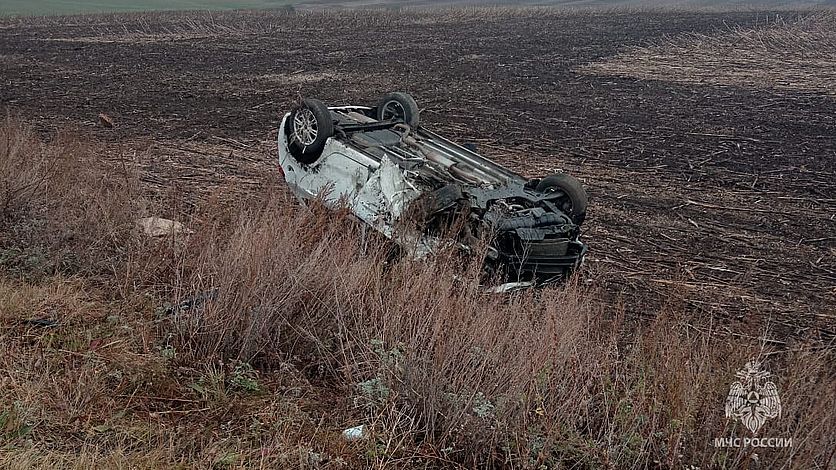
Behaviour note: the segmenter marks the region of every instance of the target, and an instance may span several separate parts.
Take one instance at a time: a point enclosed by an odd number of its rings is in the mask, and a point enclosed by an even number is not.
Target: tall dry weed
[[[68,131],[60,131],[46,144],[31,127],[12,116],[7,115],[0,124],[0,245],[0,264],[26,274],[49,274],[57,272],[99,274],[112,274],[123,271],[125,258],[139,239],[132,237],[136,220],[146,207],[143,198],[138,195],[135,176],[108,156],[105,150],[80,134]]]
[[[574,283],[506,296],[486,295],[479,287],[479,263],[446,252],[426,260],[387,261],[385,245],[362,234],[362,230],[339,214],[290,207],[284,197],[269,197],[261,210],[243,212],[225,235],[217,231],[199,241],[200,254],[183,268],[183,293],[212,293],[205,306],[177,317],[184,349],[201,358],[212,357],[250,361],[267,368],[286,360],[297,361],[301,370],[352,389],[352,403],[372,430],[368,465],[384,467],[415,458],[466,466],[530,468],[570,466],[583,468],[710,467],[734,468],[758,461],[772,466],[790,462],[822,467],[831,457],[834,387],[832,355],[799,344],[798,354],[781,355],[756,342],[715,334],[709,320],[702,324],[684,315],[684,306],[672,302],[639,329],[622,323],[620,307],[597,303],[595,291]],[[735,372],[753,357],[760,357],[780,377],[779,386],[794,403],[764,431],[796,439],[796,447],[753,454],[752,449],[715,449],[713,439],[748,432],[724,416],[724,402]]]

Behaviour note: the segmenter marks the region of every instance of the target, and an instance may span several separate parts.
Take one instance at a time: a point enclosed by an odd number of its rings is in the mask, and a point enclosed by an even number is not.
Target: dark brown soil
[[[425,126],[480,145],[480,150],[521,173],[540,176],[558,167],[582,177],[592,197],[586,236],[592,250],[585,276],[615,299],[621,298],[636,318],[653,315],[667,298],[683,298],[693,315],[718,317],[718,326],[737,334],[758,335],[782,342],[804,338],[832,341],[836,328],[836,99],[829,93],[651,81],[595,75],[581,67],[666,37],[692,32],[708,33],[759,24],[767,13],[558,12],[553,10],[470,9],[428,13],[356,12],[298,15],[279,13],[168,14],[0,21],[0,105],[35,121],[46,134],[69,124],[113,144],[115,158],[127,158],[141,169],[149,188],[198,198],[224,185],[258,185],[275,176],[272,141],[278,121],[299,96],[314,96],[332,104],[371,103],[386,91],[405,90],[417,97]],[[107,130],[96,123],[99,112],[113,117],[116,127]]]

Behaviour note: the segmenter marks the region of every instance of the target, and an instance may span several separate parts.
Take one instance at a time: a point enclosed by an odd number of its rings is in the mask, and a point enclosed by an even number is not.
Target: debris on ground
[[[104,113],[100,113],[98,116],[99,123],[104,127],[109,128],[113,128],[115,124],[113,118],[108,115]]]
[[[47,318],[36,318],[32,319],[23,320],[25,324],[42,328],[50,328],[60,326],[59,322],[53,319]]]
[[[183,311],[190,310],[195,310],[201,308],[209,301],[217,299],[218,289],[212,289],[208,291],[199,293],[193,296],[185,298],[175,305],[167,305],[159,310],[159,316],[166,316],[175,315]]]
[[[360,440],[365,438],[367,434],[365,429],[365,425],[360,425],[345,429],[342,433],[343,438],[347,441],[351,442]]]
[[[156,217],[139,218],[136,222],[137,226],[142,229],[145,234],[155,238],[183,234],[183,233],[188,234],[192,232],[184,227],[184,225],[178,222],[168,219]]]

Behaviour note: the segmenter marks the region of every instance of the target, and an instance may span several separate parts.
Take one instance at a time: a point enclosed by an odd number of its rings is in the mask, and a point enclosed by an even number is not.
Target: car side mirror
[[[464,143],[462,146],[468,150],[475,153],[477,152],[477,145],[474,143]]]

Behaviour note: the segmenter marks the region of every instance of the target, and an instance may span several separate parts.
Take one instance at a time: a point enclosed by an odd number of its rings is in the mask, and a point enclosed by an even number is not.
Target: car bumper
[[[578,240],[560,240],[530,243],[526,245],[526,249],[520,252],[508,253],[499,252],[509,269],[509,273],[523,279],[534,278],[540,279],[566,275],[581,266],[588,247]]]

